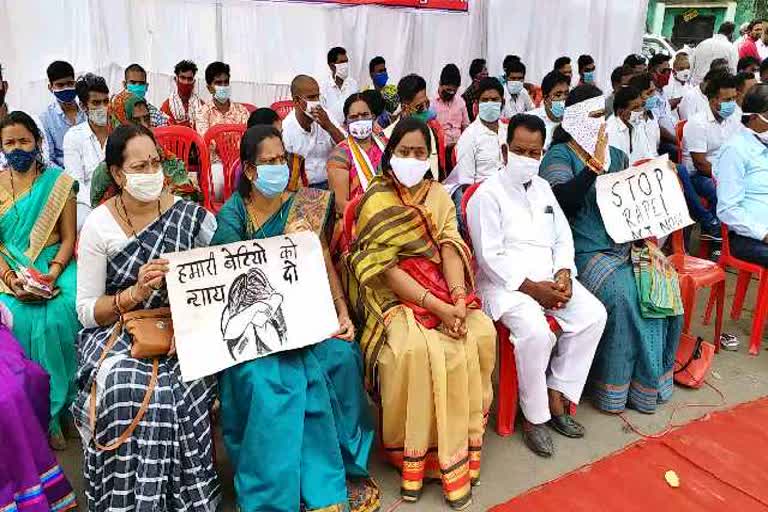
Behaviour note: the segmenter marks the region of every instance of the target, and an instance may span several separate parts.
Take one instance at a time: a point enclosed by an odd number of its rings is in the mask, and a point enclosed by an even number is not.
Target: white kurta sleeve
[[[81,231],[78,246],[77,264],[78,268],[77,275],[76,310],[81,324],[86,328],[98,327],[94,312],[96,301],[105,294],[107,259],[106,242],[101,233],[103,216],[101,211],[94,211],[87,220]]]
[[[516,257],[508,252],[504,245],[505,236],[502,221],[503,216],[501,206],[492,195],[479,190],[470,200],[467,209],[467,220],[475,254],[478,264],[485,275],[495,284],[510,291],[517,291],[526,279],[527,269],[525,258],[520,255]]]
[[[555,238],[553,248],[553,253],[554,271],[556,272],[562,269],[569,269],[573,278],[577,275],[577,271],[575,263],[575,252],[573,239],[570,225],[549,186],[545,183],[547,190],[547,194],[550,198],[554,216]]]

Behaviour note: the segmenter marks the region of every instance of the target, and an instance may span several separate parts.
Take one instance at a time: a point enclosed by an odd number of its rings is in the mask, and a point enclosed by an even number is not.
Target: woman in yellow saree
[[[76,369],[75,339],[80,326],[75,309],[76,267],[72,258],[76,234],[76,209],[74,197],[78,184],[60,169],[45,166],[40,159],[41,134],[33,120],[24,112],[11,112],[0,125],[0,137],[10,168],[0,175],[0,300],[10,310],[14,321],[13,333],[29,358],[41,365],[50,376],[50,418],[49,429],[51,447],[62,450],[66,444],[62,434],[60,417],[74,397],[74,376]],[[32,290],[32,282],[43,283],[45,289]],[[35,274],[35,280],[25,279],[24,274]]]
[[[479,310],[479,302],[473,293],[469,251],[458,232],[454,204],[440,183],[426,178],[431,150],[429,132],[426,124],[414,119],[401,121],[391,136],[382,159],[383,174],[374,177],[358,208],[357,237],[344,261],[348,290],[360,321],[364,323],[361,342],[366,364],[366,384],[380,401],[382,439],[388,461],[402,471],[401,494],[405,501],[418,501],[425,479],[440,479],[446,501],[458,511],[471,504],[471,486],[478,481],[482,445],[487,413],[492,400],[491,375],[494,367],[496,334],[491,320]]]

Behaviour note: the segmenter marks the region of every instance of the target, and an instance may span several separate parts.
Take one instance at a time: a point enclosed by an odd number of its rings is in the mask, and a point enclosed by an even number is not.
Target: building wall
[[[738,28],[742,23],[752,20],[755,16],[754,11],[754,5],[756,0],[737,0],[734,21]],[[689,7],[682,8],[671,5],[667,2],[664,2],[666,7],[664,10],[661,34],[667,37],[671,37],[675,16],[687,11]],[[723,0],[723,7],[710,7],[697,9],[701,15],[715,15],[715,29],[717,29],[722,22],[726,21],[727,4],[730,2]],[[646,30],[653,33],[653,28],[656,24],[657,5],[664,0],[648,0],[648,7],[646,21]],[[692,0],[688,3],[696,3],[696,0]],[[711,4],[713,0],[705,0]]]

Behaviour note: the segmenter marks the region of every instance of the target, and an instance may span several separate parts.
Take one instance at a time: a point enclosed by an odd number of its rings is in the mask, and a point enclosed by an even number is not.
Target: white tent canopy
[[[10,85],[7,101],[11,108],[40,112],[50,100],[45,72],[48,63],[59,58],[71,62],[78,74],[90,71],[105,76],[113,93],[121,89],[124,68],[135,61],[148,69],[150,85],[148,99],[158,106],[169,94],[174,64],[182,59],[191,59],[199,65],[197,90],[207,99],[202,72],[207,64],[219,58],[232,66],[233,99],[262,106],[288,97],[288,85],[295,74],[306,73],[321,79],[327,75],[326,54],[331,46],[344,46],[349,52],[352,70],[362,87],[369,82],[367,63],[374,55],[384,55],[393,81],[412,71],[424,75],[434,92],[442,66],[452,61],[462,69],[464,84],[469,83],[468,68],[473,57],[488,57],[490,74],[501,74],[501,62],[506,54],[520,55],[528,68],[527,80],[538,83],[557,57],[567,53],[574,61],[582,53],[591,54],[597,62],[599,83],[607,86],[610,73],[628,53],[640,51],[647,6],[647,0],[472,0],[468,14],[414,9],[253,0],[0,0],[0,64]]]

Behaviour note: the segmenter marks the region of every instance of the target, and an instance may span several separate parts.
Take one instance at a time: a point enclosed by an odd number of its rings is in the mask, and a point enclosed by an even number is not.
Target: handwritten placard
[[[183,380],[188,381],[211,375],[240,363],[275,353],[315,344],[329,337],[339,326],[328,281],[320,240],[315,233],[305,231],[287,235],[257,240],[251,240],[163,255],[170,261],[170,270],[166,277],[176,339],[176,345]]]
[[[597,203],[607,231],[615,243],[624,243],[651,237],[662,237],[694,223],[689,214],[687,205],[673,165],[666,155],[638,166],[632,167],[624,171],[601,175],[596,180]]]

